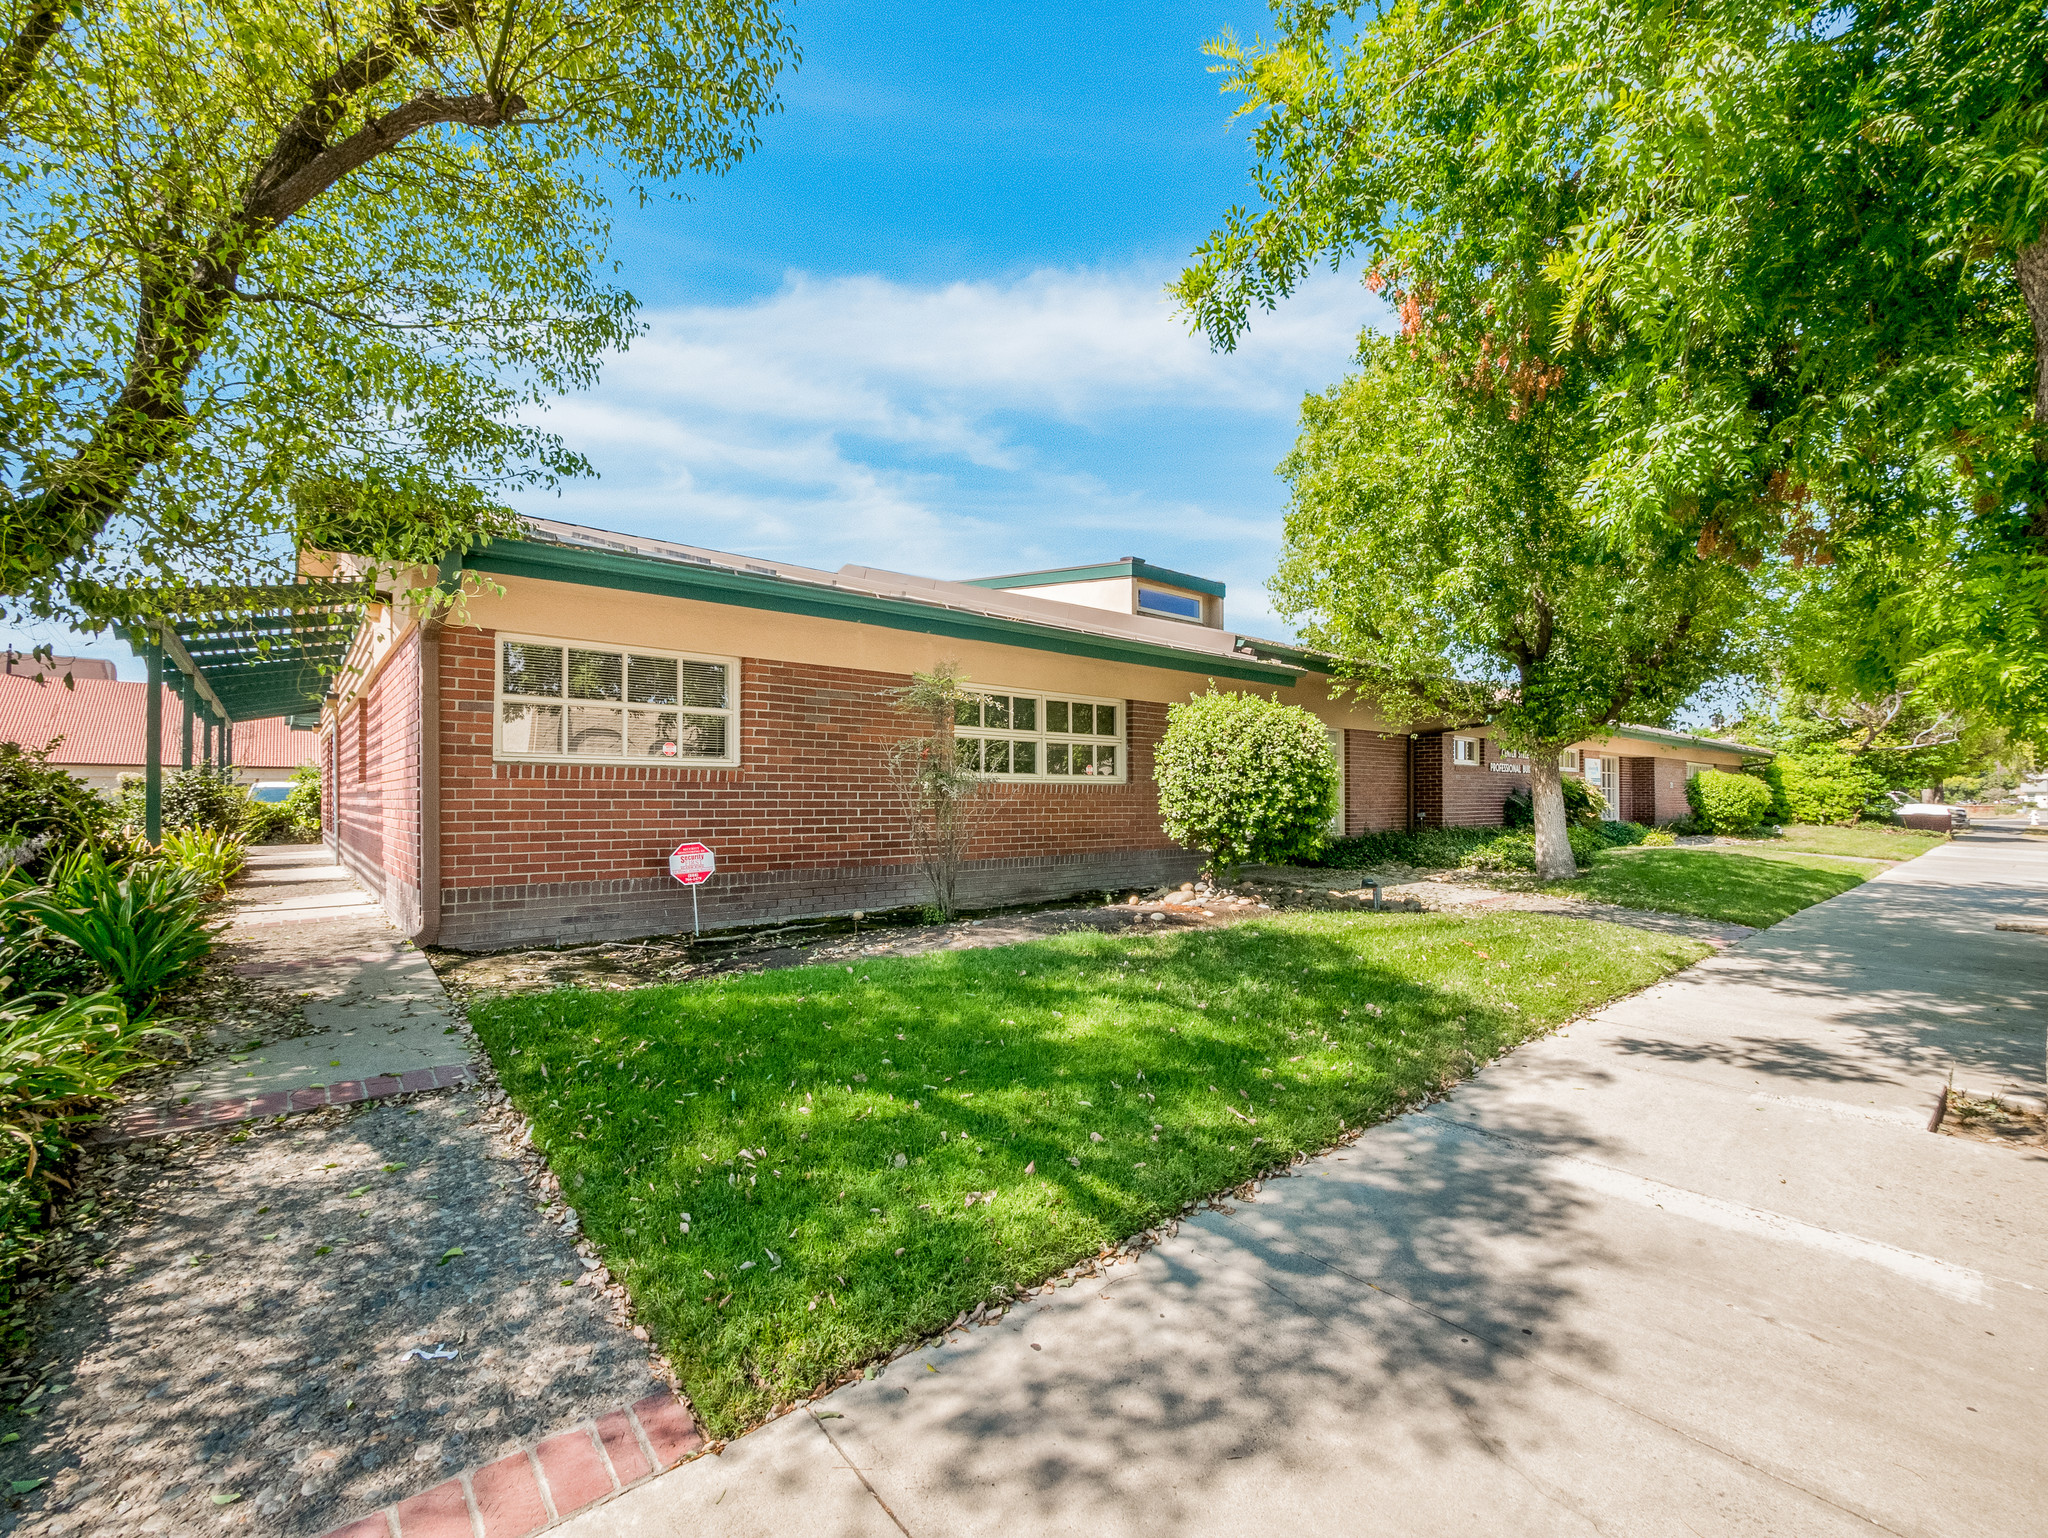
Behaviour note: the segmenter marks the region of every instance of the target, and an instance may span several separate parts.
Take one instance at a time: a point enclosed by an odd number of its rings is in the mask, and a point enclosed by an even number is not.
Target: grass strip
[[[1900,861],[1910,860],[1949,840],[1947,834],[1875,825],[1847,827],[1819,825],[1787,825],[1779,837],[1756,840],[1759,851],[1826,854]]]
[[[471,1017],[582,1220],[714,1434],[729,1435],[986,1299],[1028,1286],[1199,1199],[1409,1106],[1515,1044],[1699,958],[1708,948],[1690,940],[1541,915],[1284,915],[1208,932],[1077,934],[1017,946],[786,970],[626,992],[567,990],[480,1002]]]
[[[1766,856],[1718,849],[1650,849],[1604,851],[1586,875],[1545,888],[1634,909],[1678,914],[1765,928],[1803,909],[1854,888],[1877,871],[1818,856],[1770,853]]]

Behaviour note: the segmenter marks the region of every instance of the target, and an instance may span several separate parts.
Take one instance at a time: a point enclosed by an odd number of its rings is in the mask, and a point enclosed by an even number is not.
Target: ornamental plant
[[[1306,710],[1249,694],[1218,692],[1212,684],[1208,692],[1169,708],[1168,725],[1157,750],[1154,770],[1164,830],[1179,844],[1209,852],[1212,865],[1226,872],[1247,861],[1281,863],[1311,860],[1320,853],[1328,837],[1327,826],[1336,810],[1338,770],[1323,722]]]
[[[1737,834],[1752,831],[1771,812],[1773,801],[1771,789],[1761,778],[1706,769],[1688,781],[1686,790],[1688,802],[1696,820],[1713,833]]]

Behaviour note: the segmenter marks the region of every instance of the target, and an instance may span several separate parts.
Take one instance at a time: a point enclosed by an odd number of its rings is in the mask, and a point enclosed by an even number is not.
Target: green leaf
[[[452,1247],[444,1252],[437,1263],[439,1265],[445,1265],[453,1259],[464,1256],[464,1251],[458,1247]]]
[[[18,1479],[10,1481],[12,1492],[18,1495],[32,1492],[47,1482],[45,1476],[32,1479]]]

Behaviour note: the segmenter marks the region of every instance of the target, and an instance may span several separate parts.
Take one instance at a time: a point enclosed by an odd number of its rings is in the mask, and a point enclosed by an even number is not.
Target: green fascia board
[[[1737,753],[1745,756],[1769,759],[1776,757],[1774,750],[1722,739],[1711,739],[1671,730],[1637,726],[1617,726],[1610,729],[1611,735],[1636,739],[1670,746],[1691,747]]]
[[[965,580],[960,585],[997,589],[1012,589],[1105,579],[1130,578],[1187,589],[1220,599],[1226,597],[1225,584],[1135,560],[1125,560],[1111,563]]]
[[[522,577],[766,610],[1097,659],[1246,682],[1293,686],[1296,671],[1245,659],[1191,652],[1155,643],[1077,632],[1003,617],[972,614],[931,605],[804,584],[720,568],[534,542],[500,540],[463,558],[464,568],[496,575]]]

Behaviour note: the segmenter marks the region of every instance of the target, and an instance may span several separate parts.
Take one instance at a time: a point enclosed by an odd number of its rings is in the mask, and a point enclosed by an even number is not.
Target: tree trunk
[[[2048,460],[2048,237],[2022,249],[2015,258],[2014,272],[2032,322],[2036,368],[2034,384],[2034,432],[2036,461]],[[2048,550],[2048,496],[2037,486],[2030,522],[2036,542]]]
[[[1532,800],[1536,873],[1540,879],[1549,881],[1569,879],[1579,874],[1569,842],[1557,746],[1551,745],[1534,748],[1531,755]]]

